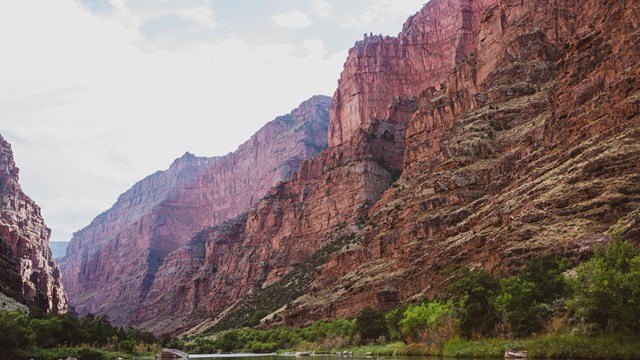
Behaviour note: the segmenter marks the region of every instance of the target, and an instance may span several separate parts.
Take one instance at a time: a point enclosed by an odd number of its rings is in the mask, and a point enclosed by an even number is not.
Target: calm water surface
[[[243,354],[190,354],[188,358],[209,359],[232,358],[236,360],[295,360],[293,359],[302,360],[306,359],[313,360],[375,360],[379,359],[392,360],[432,360],[436,359],[443,360],[452,360],[455,358],[441,357],[413,356],[409,357],[403,356],[378,356],[366,357],[362,355],[355,354],[352,356],[346,357],[334,355],[316,355],[305,357],[296,357],[292,355],[260,354],[252,354],[247,353]]]

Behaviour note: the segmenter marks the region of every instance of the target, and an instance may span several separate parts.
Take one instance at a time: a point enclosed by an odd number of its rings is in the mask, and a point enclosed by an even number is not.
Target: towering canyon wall
[[[511,272],[534,254],[557,253],[580,259],[588,255],[595,244],[609,240],[605,231],[623,217],[626,236],[639,242],[640,172],[639,14],[637,6],[629,2],[478,0],[432,0],[408,20],[398,37],[367,36],[350,51],[332,103],[328,140],[329,148],[302,162],[290,179],[253,198],[242,211],[227,213],[228,222],[202,222],[184,232],[184,238],[163,249],[163,261],[154,263],[152,277],[97,300],[113,308],[135,304],[127,314],[129,323],[160,333],[183,331],[197,323],[191,334],[208,328],[252,324],[264,314],[273,313],[262,323],[299,325],[320,318],[350,317],[366,306],[388,308],[435,295],[447,284],[450,272],[463,266],[482,267],[499,274]],[[139,302],[112,303],[131,288]],[[103,284],[132,284],[117,278],[105,277]],[[98,261],[87,274],[103,274]],[[205,209],[192,216],[210,216],[211,210]],[[123,241],[117,247],[132,252]],[[173,221],[167,214],[159,223]]]
[[[210,158],[197,157],[188,153],[174,162],[168,170],[155,173],[136,184],[119,198],[112,208],[97,217],[90,225],[74,234],[62,265],[65,285],[75,308],[80,314],[92,313],[108,315],[115,324],[129,324],[133,313],[146,297],[160,267],[168,254],[187,243],[194,234],[203,229],[220,224],[243,213],[277,183],[290,179],[300,163],[325,147],[329,113],[330,97],[314,96],[287,115],[282,116],[267,124],[234,152],[222,157]]]
[[[223,314],[234,314],[233,304],[258,296],[296,269],[305,265],[314,254],[357,230],[366,219],[368,209],[398,177],[403,168],[406,127],[416,109],[416,98],[425,87],[443,82],[454,68],[456,60],[470,55],[475,39],[469,36],[479,22],[479,6],[468,1],[433,1],[408,20],[398,37],[368,36],[350,51],[332,103],[328,149],[301,164],[299,172],[292,179],[273,189],[233,225],[207,230],[168,257],[176,261],[166,261],[159,270],[147,300],[136,314],[134,323],[155,332],[175,332],[220,313],[231,305]],[[265,301],[270,308],[284,305],[283,300],[270,299]],[[310,277],[302,274],[303,279],[295,286],[305,288]]]
[[[441,87],[424,90],[417,100],[417,111],[407,128],[403,175],[370,209],[364,227],[354,233],[355,241],[335,253],[316,273],[305,294],[290,305],[284,322],[299,325],[313,319],[352,316],[365,306],[384,307],[428,298],[441,291],[455,269],[465,266],[484,268],[501,275],[512,272],[535,254],[559,254],[583,260],[597,243],[610,241],[607,230],[621,218],[625,237],[639,244],[640,162],[640,10],[635,2],[563,1],[525,1],[505,0],[487,5],[480,13],[475,52],[458,62]]]
[[[67,297],[60,280],[60,271],[57,264],[53,261],[49,247],[50,229],[46,227],[38,205],[22,192],[19,182],[19,170],[16,166],[10,144],[0,135],[0,292],[18,302],[25,305],[37,307],[46,311],[63,312],[67,311]]]

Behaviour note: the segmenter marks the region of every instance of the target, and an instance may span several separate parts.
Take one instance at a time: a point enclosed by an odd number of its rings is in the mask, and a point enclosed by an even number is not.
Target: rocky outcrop
[[[168,170],[155,173],[136,184],[119,198],[113,207],[93,220],[90,225],[74,234],[62,265],[65,283],[75,308],[80,314],[90,313],[105,314],[116,324],[129,324],[133,314],[144,301],[167,255],[189,242],[193,234],[241,214],[254,204],[273,186],[291,178],[303,160],[309,158],[325,147],[330,99],[322,96],[315,96],[287,115],[279,117],[266,125],[234,152],[222,157],[204,158],[187,153],[172,164]],[[167,266],[172,266],[179,258],[169,258]]]
[[[468,58],[460,59],[441,87],[425,89],[417,99],[417,112],[408,125],[402,177],[369,209],[363,228],[354,234],[355,241],[333,255],[316,273],[305,294],[290,306],[284,322],[298,325],[317,318],[352,317],[365,306],[389,307],[389,293],[393,294],[397,304],[421,300],[437,294],[450,278],[452,271],[463,266],[482,267],[500,275],[514,271],[534,254],[563,254],[579,260],[588,256],[595,243],[608,241],[607,230],[622,217],[625,237],[639,244],[637,214],[640,203],[640,61],[640,12],[633,2],[566,1],[504,1],[486,6],[479,18],[475,49]]]
[[[302,164],[293,179],[274,188],[249,211],[242,232],[232,241],[224,240],[223,256],[210,257],[202,253],[196,257],[205,260],[198,262],[199,270],[173,265],[161,268],[158,274],[183,273],[207,274],[195,276],[186,286],[164,286],[168,281],[153,285],[151,292],[158,300],[142,308],[137,319],[142,327],[158,332],[179,331],[195,321],[218,314],[216,322],[236,311],[232,308],[222,311],[229,305],[258,296],[271,286],[276,286],[283,277],[308,262],[312,255],[354,232],[365,222],[368,210],[400,175],[404,163],[405,135],[408,123],[416,109],[416,98],[424,87],[441,82],[454,69],[455,61],[469,55],[475,38],[469,36],[479,21],[478,6],[468,1],[450,1],[430,4],[409,20],[398,38],[368,36],[350,51],[332,106],[328,149]],[[209,245],[218,244],[217,229],[210,233]],[[282,299],[267,301],[269,308],[282,306]],[[188,245],[178,253],[192,252],[199,247]],[[311,277],[307,274],[301,274],[300,286]],[[172,300],[179,308],[163,305]],[[385,299],[394,299],[394,293],[388,293]]]
[[[572,256],[576,261],[588,256],[594,244],[607,241],[606,230],[624,216],[624,235],[638,241],[640,146],[638,40],[638,8],[628,2],[601,3],[596,1],[432,0],[407,22],[398,37],[368,36],[351,50],[334,97],[328,141],[330,147],[304,162],[288,179],[248,203],[246,214],[218,226],[190,229],[197,235],[173,243],[146,283],[131,287],[143,302],[129,315],[133,323],[157,333],[180,332],[201,321],[191,333],[214,327],[254,324],[263,315],[273,312],[263,323],[298,325],[320,318],[352,317],[365,306],[388,308],[436,295],[449,280],[450,273],[463,266],[483,267],[497,274],[512,272],[534,254],[555,253]],[[117,299],[127,288],[114,290]]]
[[[406,122],[406,117],[397,117],[391,99],[411,99],[430,86],[439,86],[447,77],[455,65],[455,61],[467,57],[475,49],[477,40],[475,34],[481,13],[488,6],[498,0],[446,0],[431,2],[415,15],[410,17],[397,37],[366,35],[364,40],[358,41],[350,51],[335,94],[331,110],[331,123],[328,142],[330,147],[344,143],[359,130],[370,127],[370,122],[378,122],[382,121],[395,124]]]
[[[0,292],[19,303],[49,311],[61,313],[67,311],[67,297],[60,280],[60,271],[57,264],[53,261],[49,247],[50,229],[46,227],[38,205],[25,194],[21,190],[19,183],[19,171],[14,162],[11,145],[0,135]]]

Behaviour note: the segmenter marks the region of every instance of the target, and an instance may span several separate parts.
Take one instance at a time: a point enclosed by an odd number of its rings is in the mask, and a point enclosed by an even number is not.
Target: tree
[[[383,336],[388,338],[389,332],[385,322],[384,314],[382,311],[376,310],[370,307],[367,307],[360,312],[355,321],[356,331],[360,334],[362,341],[375,340]]]
[[[414,306],[409,306],[404,312],[403,317],[399,323],[403,334],[411,341],[423,341],[432,344],[438,344],[443,342],[456,335],[456,331],[453,322],[453,302],[448,302],[432,301],[431,302]]]
[[[576,314],[581,317],[584,322],[597,325],[601,330],[640,332],[640,253],[627,241],[616,239],[606,248],[598,246],[593,258],[577,267],[576,272],[576,278],[573,284],[575,292],[575,306]]]
[[[460,273],[458,279],[454,280],[445,290],[449,295],[457,304],[460,329],[463,336],[467,337],[486,336],[492,334],[499,319],[498,314],[490,299],[497,293],[500,288],[500,283],[495,277],[485,270],[472,271],[468,268],[463,268]]]
[[[30,328],[27,316],[19,312],[9,311],[0,312],[0,348],[4,351],[10,351],[16,349],[21,349],[30,347],[35,344],[35,335],[32,329]]]

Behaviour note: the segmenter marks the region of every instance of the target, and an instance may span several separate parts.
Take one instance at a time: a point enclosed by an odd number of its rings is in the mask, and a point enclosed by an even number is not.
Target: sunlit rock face
[[[23,192],[19,184],[19,171],[14,161],[11,145],[0,135],[0,292],[25,305],[37,307],[46,311],[63,313],[67,310],[67,297],[61,283],[60,272],[57,263],[53,260],[49,246],[50,230],[45,224],[41,214],[40,207]]]
[[[178,159],[165,171],[160,171],[145,178],[119,197],[113,207],[94,219],[90,225],[74,234],[62,265],[65,285],[76,311],[81,314],[91,313],[108,315],[115,324],[130,324],[134,312],[145,300],[158,270],[170,253],[188,242],[194,234],[203,229],[220,224],[241,214],[254,204],[272,187],[291,178],[302,162],[326,147],[327,132],[331,99],[323,96],[314,96],[287,115],[279,117],[267,124],[235,151],[225,156],[212,158],[197,157],[188,153]]]

